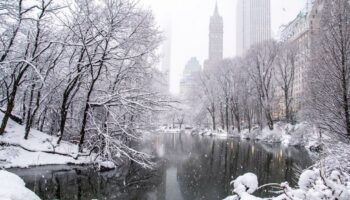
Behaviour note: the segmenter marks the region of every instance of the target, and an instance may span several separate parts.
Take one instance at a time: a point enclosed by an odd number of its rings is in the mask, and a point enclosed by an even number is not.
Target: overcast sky
[[[208,40],[209,18],[213,13],[215,4],[215,0],[140,0],[144,7],[152,9],[161,30],[167,29],[171,30],[171,53],[171,91],[176,92],[180,89],[178,84],[182,74],[182,71],[187,61],[192,57],[197,57],[202,65],[204,61],[208,56]],[[219,13],[223,16],[224,24],[224,57],[233,57],[235,53],[236,8],[237,0],[218,0]],[[296,17],[298,13],[306,5],[306,0],[271,0],[272,29],[274,37],[277,37],[280,26],[287,23]]]

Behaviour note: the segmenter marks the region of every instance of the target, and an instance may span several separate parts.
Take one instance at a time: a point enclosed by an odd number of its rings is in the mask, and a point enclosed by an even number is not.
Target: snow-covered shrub
[[[300,145],[303,146],[310,142],[317,140],[317,134],[315,134],[314,129],[312,125],[304,122],[305,123],[300,123],[293,126],[292,127],[290,131],[291,138],[289,141],[289,145],[294,146]]]
[[[259,198],[252,195],[255,191],[262,188],[266,186],[279,186],[281,189],[281,193],[279,196],[268,198],[266,199],[277,200],[316,200],[325,199],[350,200],[350,177],[349,175],[339,171],[332,171],[329,175],[325,175],[320,169],[305,170],[301,175],[298,182],[298,188],[291,188],[288,183],[276,184],[267,184],[267,185],[258,187],[256,175],[249,173],[239,177],[232,182],[234,186],[233,191],[234,195],[228,197],[224,200],[261,200],[265,198]]]
[[[271,130],[267,127],[265,127],[262,131],[260,135],[258,135],[257,139],[265,142],[272,143],[278,143],[282,142],[282,130],[280,126],[274,126],[276,127],[272,130]]]

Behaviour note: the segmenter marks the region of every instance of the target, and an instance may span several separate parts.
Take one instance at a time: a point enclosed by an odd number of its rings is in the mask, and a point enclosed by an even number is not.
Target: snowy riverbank
[[[206,136],[210,136],[224,138],[239,138],[247,140],[254,140],[266,143],[280,143],[286,146],[302,146],[309,147],[315,145],[319,142],[319,136],[317,130],[315,127],[305,122],[294,125],[280,122],[275,124],[273,131],[266,127],[262,129],[258,127],[254,127],[250,132],[248,129],[244,129],[240,132],[237,131],[237,129],[228,132],[222,129],[218,129],[214,131],[210,129],[195,129],[191,131],[191,134],[196,135]],[[176,131],[180,133],[180,130]]]
[[[315,163],[313,166],[301,173],[297,188],[291,188],[288,183],[274,183],[258,187],[258,183],[256,175],[250,173],[236,178],[232,183],[234,188],[232,192],[234,195],[228,197],[224,200],[282,200],[286,199],[295,200],[308,200],[331,199],[347,200],[350,199],[350,163],[349,159],[350,155],[350,145],[340,140],[330,133],[322,132],[311,125],[307,123],[300,123],[295,125],[276,123],[273,131],[265,127],[262,131],[258,128],[254,129],[250,132],[247,130],[242,131],[240,137],[243,139],[256,140],[265,143],[280,143],[287,146],[304,146],[309,152]],[[254,192],[263,188],[270,190],[271,186],[279,188],[281,192],[277,196],[270,198],[260,198],[253,195]]]
[[[52,136],[33,129],[30,132],[28,140],[24,140],[24,126],[18,124],[10,120],[6,129],[6,133],[0,137],[0,168],[10,168],[14,167],[25,168],[33,166],[48,165],[77,164],[76,165],[92,164],[96,157],[92,154],[91,156],[78,154],[78,146],[66,141],[62,141],[60,145],[57,145],[58,137]],[[2,118],[2,114],[0,114],[0,121]]]
[[[25,187],[25,184],[23,180],[18,176],[12,173],[8,172],[4,170],[0,170],[0,199],[3,200],[40,200],[40,198],[33,192]]]
[[[318,136],[317,129],[312,125],[305,122],[299,123],[294,125],[286,123],[279,122],[274,125],[273,131],[266,127],[261,130],[259,127],[254,127],[249,133],[249,129],[245,129],[241,132],[240,137],[244,139],[256,140],[269,143],[281,143],[287,146],[304,146],[308,147],[318,141]]]

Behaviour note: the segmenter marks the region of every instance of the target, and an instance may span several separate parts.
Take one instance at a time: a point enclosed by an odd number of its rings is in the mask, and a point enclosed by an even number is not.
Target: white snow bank
[[[288,199],[293,200],[312,200],[327,199],[350,200],[350,177],[348,174],[338,171],[334,171],[328,175],[325,175],[321,170],[317,169],[303,171],[301,175],[298,184],[299,188],[294,189],[294,188],[289,187],[288,183],[279,184],[281,195],[274,197],[265,199],[278,200]],[[257,177],[253,174],[249,173],[244,175],[237,178],[234,182],[234,187],[233,191],[234,195],[228,197],[224,200],[255,200],[260,199],[262,200],[266,198],[260,198],[250,195],[258,189]],[[278,184],[274,184],[272,185],[277,186]]]
[[[213,136],[223,138],[227,138],[228,136],[228,135],[227,131],[226,131],[222,129],[218,128],[217,130],[207,129],[205,129],[193,130],[191,134],[194,135],[209,136]]]
[[[177,128],[163,128],[159,130],[162,132],[171,134],[172,133],[180,133],[181,131],[181,129]]]
[[[281,143],[287,146],[290,145],[290,146],[307,145],[311,142],[315,142],[317,135],[315,128],[309,124],[304,122],[293,125],[286,123],[279,122],[274,125],[273,131],[266,127],[261,130],[258,126],[252,128],[250,133],[248,129],[244,129],[241,133],[241,138],[244,139],[261,140],[259,141],[270,143]]]
[[[0,154],[0,167],[6,168],[17,167],[26,168],[26,167],[43,165],[66,164],[88,164],[93,163],[94,155],[90,156],[84,156],[74,159],[78,154],[78,146],[69,142],[62,141],[60,145],[57,145],[58,137],[52,136],[36,130],[35,129],[31,129],[28,140],[24,140],[25,127],[10,120],[6,128],[6,133],[0,137]],[[0,122],[2,119],[4,114],[0,113]],[[58,155],[63,154],[65,155]]]
[[[0,199],[3,200],[40,200],[40,198],[34,193],[25,187],[25,183],[24,182],[21,178],[14,174],[6,171],[4,170],[0,170]]]

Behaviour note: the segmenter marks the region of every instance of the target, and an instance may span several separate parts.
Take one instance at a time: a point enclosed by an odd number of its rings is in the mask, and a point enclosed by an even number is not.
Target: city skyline
[[[213,13],[213,9],[215,5],[216,0],[190,0],[186,1],[182,0],[170,0],[166,1],[156,0],[141,0],[145,8],[152,8],[160,28],[163,29],[171,24],[172,29],[171,40],[171,61],[170,90],[174,93],[179,93],[179,84],[183,69],[189,58],[195,56],[203,64],[204,60],[208,58],[208,45],[209,23],[210,17]],[[232,57],[235,55],[236,43],[236,10],[237,0],[218,0],[218,8],[223,19],[224,25],[224,57]],[[286,24],[294,18],[305,5],[306,0],[299,0],[295,1],[287,0],[271,0],[271,14],[272,34],[275,38],[281,24]]]

